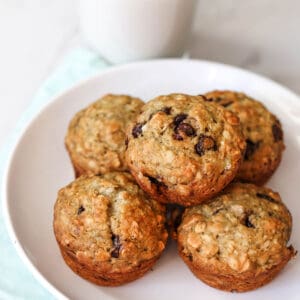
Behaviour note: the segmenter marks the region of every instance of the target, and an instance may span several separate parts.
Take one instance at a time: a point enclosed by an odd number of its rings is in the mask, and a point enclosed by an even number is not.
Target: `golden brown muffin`
[[[171,94],[164,96],[160,96],[145,104],[141,114],[137,117],[136,122],[129,126],[127,133],[127,139],[126,161],[131,172],[141,187],[155,199],[164,203],[175,203],[185,206],[194,205],[210,198],[226,186],[235,176],[241,163],[244,154],[245,144],[244,138],[241,132],[239,121],[235,115],[216,104],[205,101],[203,97],[180,94]]]
[[[216,102],[235,114],[239,117],[247,145],[245,154],[244,161],[237,175],[237,178],[243,181],[255,183],[261,185],[265,183],[271,176],[277,168],[281,160],[283,149],[284,151],[283,133],[281,125],[278,119],[271,113],[267,109],[263,104],[242,93],[227,91],[214,91],[205,94],[208,100]]]
[[[134,120],[144,104],[140,99],[124,95],[116,95],[108,94],[79,112],[74,117],[70,122],[67,134],[65,138],[65,144],[75,170],[76,177],[83,175],[103,174],[112,171],[123,171],[127,170],[124,159],[125,143],[125,134],[126,128],[130,122]]]
[[[120,285],[139,278],[152,267],[155,262],[160,256],[165,246],[168,235],[164,227],[165,217],[165,208],[157,202],[151,200],[138,186],[129,173],[121,172],[114,172],[98,176],[80,177],[59,191],[54,210],[54,232],[64,260],[72,270],[82,277],[99,285],[112,286]]]
[[[287,245],[290,237],[292,225],[292,219],[288,210],[281,200],[280,195],[265,187],[259,187],[251,184],[233,183],[209,203],[185,209],[181,224],[178,228],[178,247],[180,255],[196,277],[211,286],[222,290],[242,292],[258,288],[272,280],[295,254],[293,247]]]

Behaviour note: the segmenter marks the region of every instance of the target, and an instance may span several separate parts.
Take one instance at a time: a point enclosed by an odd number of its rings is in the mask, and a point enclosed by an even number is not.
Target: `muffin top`
[[[61,248],[74,254],[79,262],[88,262],[94,264],[100,264],[102,270],[119,271],[126,272],[137,266],[142,262],[156,257],[160,255],[165,246],[167,235],[164,225],[165,219],[163,206],[149,198],[136,184],[130,174],[123,172],[114,172],[99,176],[85,177],[80,177],[59,191],[54,211],[54,229],[57,240]]]
[[[204,101],[203,96],[193,96],[181,94],[171,94],[157,97],[145,104],[141,114],[137,117],[136,122],[130,125],[127,132],[127,139],[126,161],[130,170],[140,185],[153,197],[162,202],[173,202],[184,205],[195,204],[210,197],[221,189],[232,180],[236,173],[243,157],[245,145],[238,118],[230,112],[218,105]]]
[[[127,169],[124,161],[125,141],[125,133],[127,125],[136,117],[144,103],[139,99],[124,95],[114,95],[110,94],[103,97],[86,108],[77,113],[71,121],[65,139],[65,143],[72,160],[77,176],[82,175],[88,175],[101,174],[112,171],[123,171]]]
[[[282,128],[278,119],[271,113],[267,109],[263,104],[242,93],[230,91],[213,91],[204,95],[210,101],[220,104],[228,110],[233,112],[239,117],[247,145],[243,163],[237,175],[238,178],[245,181],[261,184],[268,180],[277,167],[281,159],[281,154],[284,149],[283,134]]]
[[[251,184],[233,183],[209,203],[186,209],[181,224],[178,229],[178,240],[182,253],[197,265],[205,266],[214,273],[232,273],[253,272],[260,273],[280,263],[283,258],[291,255],[293,248],[287,246],[291,231],[292,223],[291,215],[278,194],[267,188],[255,186]]]

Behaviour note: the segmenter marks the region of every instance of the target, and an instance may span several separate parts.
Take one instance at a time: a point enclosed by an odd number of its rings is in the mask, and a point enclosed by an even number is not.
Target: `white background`
[[[285,85],[300,94],[300,36],[299,32],[300,24],[300,0],[253,0],[249,1],[229,0],[200,0],[196,16],[193,33],[189,46],[190,53],[193,58],[208,59],[238,66],[263,74]],[[31,101],[34,94],[41,84],[73,47],[84,44],[80,35],[78,23],[77,4],[76,0],[0,0],[0,144],[0,148],[12,130],[17,120]]]

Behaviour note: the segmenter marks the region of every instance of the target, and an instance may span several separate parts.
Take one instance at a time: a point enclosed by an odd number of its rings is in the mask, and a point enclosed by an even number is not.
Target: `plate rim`
[[[6,162],[4,164],[1,189],[2,203],[2,208],[5,225],[10,239],[17,253],[27,268],[38,282],[49,292],[56,298],[65,300],[69,298],[51,283],[47,279],[34,265],[26,253],[18,237],[11,217],[9,205],[8,188],[12,164],[13,162],[20,144],[31,125],[33,123],[47,110],[53,105],[54,105],[62,98],[69,93],[99,78],[115,72],[119,72],[123,70],[136,68],[156,64],[158,65],[167,63],[176,64],[195,64],[204,65],[217,68],[224,68],[236,72],[241,72],[248,76],[256,77],[259,81],[263,81],[273,85],[280,89],[290,97],[298,100],[299,108],[300,106],[300,96],[290,89],[268,77],[261,75],[246,69],[231,65],[213,61],[197,59],[173,58],[167,58],[163,59],[156,59],[133,62],[115,66],[110,66],[104,70],[99,70],[97,73],[80,80],[76,82],[60,92],[51,97],[45,104],[42,104],[38,111],[30,117],[24,121],[24,127],[18,132],[16,132],[16,126],[9,136],[14,136],[14,139],[9,146],[7,158]],[[7,139],[6,144],[10,144]]]

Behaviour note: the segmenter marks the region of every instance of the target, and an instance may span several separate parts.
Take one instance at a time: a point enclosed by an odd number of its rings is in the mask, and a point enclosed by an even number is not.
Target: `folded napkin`
[[[14,131],[0,153],[0,181],[2,182],[4,169],[6,166],[8,156],[12,148],[19,136],[21,131],[40,110],[44,106],[51,101],[51,98],[60,92],[69,87],[79,80],[92,75],[109,66],[108,64],[95,53],[85,48],[77,48],[68,55],[63,62],[45,82],[38,91],[32,102],[21,118],[18,122]],[[0,268],[1,272],[0,281],[0,300],[25,299],[55,299],[48,291],[43,288],[31,274],[18,256],[8,236],[4,223],[1,206],[0,221]]]

